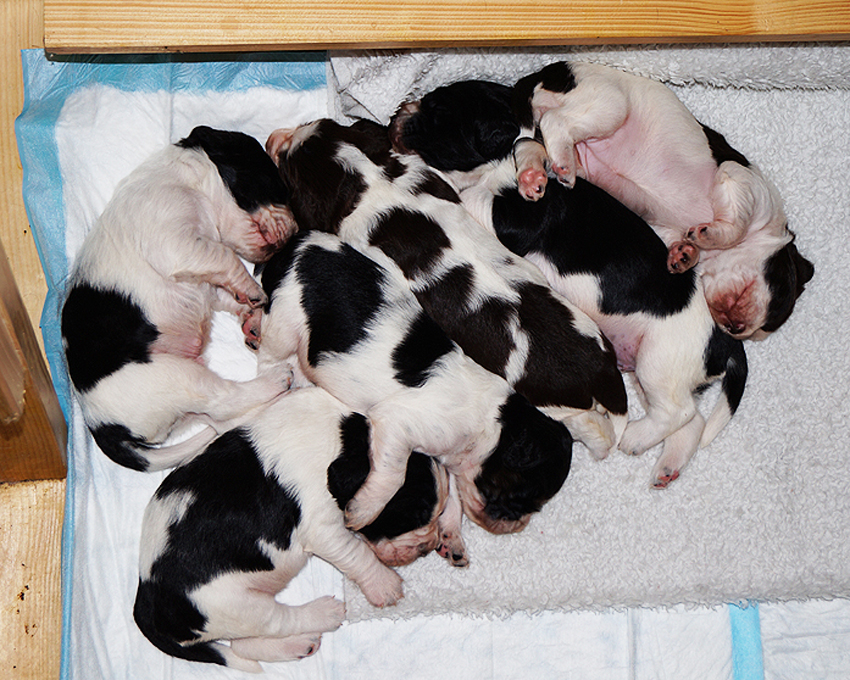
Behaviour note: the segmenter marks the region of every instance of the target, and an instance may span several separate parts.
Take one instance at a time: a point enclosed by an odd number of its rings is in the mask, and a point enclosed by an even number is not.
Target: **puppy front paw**
[[[388,567],[381,565],[381,569],[368,580],[359,583],[361,590],[366,598],[373,606],[381,608],[394,605],[404,596],[403,589],[403,580],[396,572]]]
[[[460,537],[447,533],[443,533],[440,538],[441,540],[440,545],[436,548],[436,552],[453,566],[461,568],[468,566],[469,562],[464,543]]]
[[[698,248],[691,243],[683,241],[672,244],[668,251],[667,265],[669,273],[682,273],[690,269],[696,265],[699,260],[700,253]]]
[[[518,174],[517,180],[519,192],[526,200],[535,201],[539,200],[544,194],[548,181],[548,177],[545,171],[536,167],[531,167]]]
[[[651,483],[652,488],[657,489],[665,489],[674,481],[678,479],[680,475],[680,471],[669,467],[662,467],[658,472],[654,474]]]
[[[370,524],[381,514],[382,507],[375,508],[373,504],[356,496],[347,503],[344,513],[346,527],[352,530],[357,531]]]
[[[261,338],[261,331],[262,311],[259,309],[248,309],[242,316],[242,324],[241,326],[246,346],[255,351],[259,349]]]

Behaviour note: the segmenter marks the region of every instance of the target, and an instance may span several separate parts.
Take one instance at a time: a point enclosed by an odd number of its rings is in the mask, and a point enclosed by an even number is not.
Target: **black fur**
[[[437,490],[433,467],[436,463],[428,456],[414,450],[408,460],[404,485],[400,488],[375,520],[359,531],[370,541],[376,542],[384,538],[391,539],[424,526],[431,520],[437,501]],[[340,434],[342,442],[342,453],[328,468],[328,489],[342,511],[365,481],[370,470],[369,448],[370,430],[367,419],[358,413],[344,418],[340,425]]]
[[[713,158],[718,166],[726,161],[733,161],[745,167],[749,167],[750,163],[746,157],[731,146],[722,134],[705,125],[701,125],[705,133]]]
[[[318,365],[324,353],[346,353],[366,336],[369,323],[379,311],[383,301],[382,286],[385,272],[376,263],[362,255],[346,244],[342,244],[339,253],[315,246],[299,247],[304,238],[296,235],[285,249],[273,256],[262,276],[262,282],[271,302],[273,292],[290,266],[295,266],[297,280],[302,286],[302,305],[307,316],[310,335],[307,361],[313,366]]]
[[[188,149],[201,149],[216,166],[219,174],[239,207],[250,214],[261,206],[270,204],[285,205],[289,202],[289,193],[282,181],[273,162],[256,139],[240,132],[216,130],[206,126],[198,126],[185,138],[178,142],[177,146]]]
[[[405,148],[412,151],[422,149],[422,158],[431,166],[443,171],[454,170],[468,171],[491,160],[508,156],[520,129],[511,112],[511,87],[477,81],[464,81],[439,88],[433,97],[425,96],[419,104],[421,115],[414,115],[406,119],[400,137]],[[457,116],[457,110],[463,111],[463,115]]]
[[[567,62],[556,62],[545,67],[533,74],[524,77],[517,82],[513,90],[513,113],[523,127],[532,128],[534,124],[531,103],[532,96],[537,85],[551,92],[565,93],[570,91],[576,87],[575,76],[571,67]]]
[[[542,253],[561,275],[587,273],[597,277],[602,293],[600,308],[604,314],[630,314],[639,312],[662,317],[681,311],[688,305],[696,289],[696,276],[692,269],[682,274],[671,274],[666,267],[667,250],[662,241],[643,220],[598,187],[578,178],[573,189],[568,189],[557,183],[550,183],[545,194],[536,202],[527,201],[511,186],[494,198],[492,216],[497,236],[504,245],[521,257],[533,252]]]
[[[728,335],[715,326],[705,353],[705,360],[706,376],[712,378],[723,374],[721,389],[726,396],[727,402],[732,413],[736,412],[743,395],[748,373],[748,364],[743,342]]]
[[[411,211],[401,208],[393,208],[382,215],[369,236],[369,243],[381,250],[400,267],[406,278],[413,280],[421,276],[429,274],[442,257],[443,251],[451,247],[451,242],[440,225],[423,213]]]
[[[769,332],[775,331],[788,319],[794,308],[797,299],[802,293],[804,289],[804,284],[810,281],[814,273],[814,267],[812,263],[800,254],[792,241],[769,258],[765,264],[764,275],[771,292],[771,298],[762,330]]]
[[[455,345],[435,322],[423,312],[416,319],[408,330],[407,335],[399,346],[395,347],[392,353],[392,363],[396,372],[395,377],[398,382],[408,387],[420,387],[427,381],[435,365],[440,358],[454,350]]]
[[[61,330],[64,340],[70,378],[78,391],[84,392],[94,387],[98,381],[130,363],[147,363],[150,359],[150,348],[159,336],[159,332],[129,295],[112,290],[104,291],[83,282],[72,288],[62,308]]]
[[[484,463],[474,482],[486,501],[485,512],[495,519],[514,521],[539,510],[562,486],[569,472],[571,460],[572,437],[564,424],[548,418],[519,394],[513,393],[500,409],[501,435],[497,447]]]
[[[297,497],[264,470],[254,446],[245,431],[235,430],[223,435],[213,442],[204,453],[171,473],[162,483],[155,494],[160,501],[173,494],[188,493],[192,499],[183,515],[168,528],[169,545],[151,565],[150,579],[140,581],[133,613],[138,627],[152,643],[167,654],[185,659],[223,664],[221,656],[207,644],[191,645],[205,625],[205,618],[184,594],[222,574],[232,571],[270,571],[274,567],[258,543],[262,540],[282,550],[289,549],[293,531],[301,522],[301,509]],[[203,541],[204,551],[192,549]],[[163,591],[160,581],[168,584],[168,592]]]
[[[105,455],[118,464],[136,471],[147,471],[151,463],[139,452],[153,448],[142,438],[135,436],[125,425],[111,423],[99,425],[89,429],[97,445]]]

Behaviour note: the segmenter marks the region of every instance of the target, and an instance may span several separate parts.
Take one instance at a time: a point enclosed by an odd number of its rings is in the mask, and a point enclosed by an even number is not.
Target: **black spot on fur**
[[[370,245],[377,247],[398,264],[407,279],[414,279],[428,274],[441,258],[443,250],[451,247],[451,242],[441,226],[430,217],[420,212],[407,210],[402,208],[393,208],[379,218],[378,222],[371,232],[369,240]]]
[[[771,297],[762,330],[772,332],[778,329],[790,316],[797,300],[814,274],[814,267],[812,263],[801,255],[792,241],[775,253],[766,261],[764,269],[764,276],[771,292]]]
[[[331,251],[315,245],[308,245],[300,250],[296,267],[296,276],[302,288],[301,302],[307,318],[310,336],[308,351],[308,362],[314,366],[320,362],[323,353],[345,353],[366,337],[368,325],[378,312],[383,302],[382,287],[385,275],[381,267],[346,244],[340,244],[340,251]]]
[[[710,379],[723,375],[721,389],[733,414],[736,411],[742,398],[748,374],[748,364],[744,344],[741,340],[736,339],[723,332],[719,327],[715,326],[705,352],[704,358],[706,375]]]
[[[132,434],[126,426],[117,424],[102,424],[89,429],[98,447],[114,462],[132,470],[145,471],[149,468],[149,461],[138,451],[152,448],[145,440]]]
[[[548,288],[534,284],[523,284],[520,288],[521,300],[518,311],[521,328],[528,338],[530,344],[525,374],[514,387],[537,406],[552,405],[565,405],[586,409],[592,408],[594,398],[613,413],[622,414],[627,412],[627,397],[621,374],[617,370],[615,353],[608,342],[602,352],[596,338],[584,335],[573,328],[573,316],[569,309],[554,297]]]
[[[421,387],[428,379],[436,363],[444,356],[454,350],[455,346],[438,325],[429,317],[422,312],[411,325],[403,341],[393,350],[392,361],[396,380],[408,387]]]
[[[602,294],[599,310],[608,315],[626,315],[639,312],[663,318],[683,310],[696,292],[696,279],[693,270],[680,274],[671,274],[667,268],[667,248],[649,225],[604,191],[579,178],[573,190],[551,182],[542,198],[535,202],[526,201],[512,185],[494,198],[492,211],[493,225],[498,238],[510,250],[520,256],[536,253],[543,256],[562,275],[589,274],[596,278]]]
[[[314,229],[337,234],[341,223],[355,208],[367,186],[361,175],[348,170],[338,163],[335,156],[342,141],[334,133],[341,126],[326,124],[322,120],[314,133],[289,154],[281,154],[279,158],[280,175],[291,190],[290,208],[300,230]]]
[[[714,160],[718,166],[725,161],[732,161],[736,162],[744,167],[749,167],[750,163],[746,157],[731,146],[722,134],[704,125],[702,125],[705,134]]]
[[[184,595],[218,576],[233,571],[259,572],[273,570],[273,564],[261,547],[262,541],[282,550],[289,550],[293,532],[302,519],[298,499],[273,476],[264,470],[252,443],[244,431],[234,430],[223,435],[213,442],[203,454],[173,471],[161,484],[155,495],[156,501],[163,502],[175,494],[185,494],[190,500],[181,516],[168,527],[168,543],[150,567],[150,579],[140,584],[134,609],[134,617],[140,629],[150,641],[164,652],[182,658],[221,663],[215,652],[205,645],[192,646],[199,630],[203,630],[205,618]]]
[[[513,393],[500,409],[501,434],[497,447],[484,463],[475,483],[485,502],[485,513],[493,519],[514,521],[538,510],[560,490],[569,472],[573,439],[564,424],[547,417],[518,394]]]
[[[216,130],[206,126],[198,126],[187,137],[176,144],[182,148],[203,150],[216,166],[221,177],[239,207],[243,210],[250,213],[262,206],[287,204],[289,200],[289,192],[280,177],[274,163],[257,140],[242,132]]]
[[[513,111],[517,119],[523,127],[531,128],[534,122],[531,104],[531,100],[537,85],[549,91],[559,93],[566,93],[576,88],[576,81],[574,73],[570,65],[566,62],[557,62],[547,66],[535,73],[522,78],[514,85],[513,98]]]
[[[511,302],[497,298],[489,298],[476,307],[472,306],[472,294],[474,289],[473,270],[468,266],[461,265],[452,269],[428,287],[416,293],[416,297],[429,316],[435,320],[445,332],[468,356],[488,370],[504,377],[511,351],[514,347],[513,338],[509,330],[509,322],[516,312]]]
[[[431,166],[444,171],[453,170],[468,171],[491,160],[507,157],[519,132],[519,127],[511,111],[511,88],[495,83],[480,81],[464,81],[439,88],[424,96],[419,103],[417,112],[409,117],[400,116],[390,124],[401,127],[396,134],[404,150],[417,153]]]
[[[456,191],[444,180],[435,173],[426,169],[422,174],[422,179],[413,189],[413,195],[427,194],[444,201],[458,204],[462,201]]]
[[[361,533],[369,540],[375,542],[384,538],[391,539],[424,526],[431,521],[437,502],[437,489],[433,468],[434,462],[424,454],[414,451],[408,460],[404,484],[385,507],[375,521],[362,529]],[[370,434],[368,421],[361,414],[353,414],[341,420],[340,431],[342,442],[342,453],[328,468],[328,488],[341,511],[364,483],[370,470],[369,451]]]
[[[94,387],[98,381],[129,363],[147,363],[150,359],[150,348],[159,335],[158,330],[147,318],[142,310],[128,295],[112,290],[102,290],[83,283],[72,288],[63,306],[61,324],[70,378],[78,391],[84,392]]]

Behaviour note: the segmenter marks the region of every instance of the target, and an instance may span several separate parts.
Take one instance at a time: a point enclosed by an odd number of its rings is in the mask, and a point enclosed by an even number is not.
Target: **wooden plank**
[[[61,635],[61,541],[65,487],[64,479],[22,484],[0,484],[0,565],[0,627],[4,643],[0,647],[0,677],[18,680],[43,680],[59,678]]]
[[[1,242],[0,243],[0,322],[14,330],[15,349],[24,366],[24,401],[23,416],[8,424],[0,424],[0,482],[11,482],[61,478],[65,476],[65,450],[67,442],[66,424],[48,373],[45,361],[14,279]]]
[[[443,0],[327,1],[231,0],[44,0],[44,44],[49,53],[189,51],[414,47],[457,45],[513,45],[839,39],[850,38],[850,4],[845,0],[709,0],[697,3],[687,0]]]

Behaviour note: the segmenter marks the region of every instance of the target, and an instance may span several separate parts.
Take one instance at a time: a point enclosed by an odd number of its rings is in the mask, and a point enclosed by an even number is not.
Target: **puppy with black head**
[[[316,386],[293,391],[267,407],[243,427],[221,435],[202,454],[168,474],[146,509],[142,529],[139,582],[133,616],[142,633],[163,652],[183,659],[220,664],[255,672],[263,670],[258,662],[301,658],[317,651],[322,633],[336,629],[345,617],[344,603],[328,596],[294,607],[274,600],[313,554],[331,563],[359,586],[370,603],[380,607],[395,604],[402,595],[402,579],[378,558],[389,558],[395,564],[405,564],[434,549],[438,541],[437,519],[447,501],[447,472],[431,458],[415,452],[409,460],[405,482],[380,516],[359,536],[345,529],[341,506],[367,475],[370,432],[367,420]]]
[[[403,104],[391,124],[391,135],[396,149],[419,152],[431,164],[449,173],[461,188],[476,183],[483,165],[507,157],[505,147],[512,145],[518,189],[528,200],[536,200],[546,192],[549,169],[568,188],[580,177],[598,185],[646,220],[668,246],[668,267],[675,273],[697,266],[714,320],[732,337],[761,339],[785,323],[815,268],[797,251],[776,186],[717,132],[699,123],[670,89],[660,83],[597,64],[557,62],[519,80],[513,89],[497,84],[466,81],[435,90],[420,101]],[[485,136],[477,127],[485,127],[494,138],[478,146],[477,155],[468,155],[469,140]],[[470,96],[487,105],[483,110],[469,105]],[[470,169],[468,157],[481,163]]]
[[[152,156],[123,180],[87,237],[75,261],[61,315],[62,333],[70,378],[79,395],[85,420],[101,450],[117,463],[139,471],[169,467],[192,455],[247,413],[282,393],[287,385],[263,379],[240,383],[223,379],[205,366],[202,360],[214,311],[223,309],[240,317],[247,345],[256,347],[260,334],[260,309],[267,298],[240,258],[255,263],[265,262],[296,229],[286,204],[290,196],[259,142],[243,133],[196,127],[188,137]],[[200,421],[206,426],[183,443],[159,447],[169,435]]]
[[[262,284],[270,300],[259,357],[261,372],[280,372],[279,364],[294,361],[297,374],[324,388],[350,407],[368,416],[372,432],[369,477],[345,507],[347,525],[357,530],[372,522],[402,484],[409,455],[415,448],[437,458],[450,473],[450,499],[440,522],[441,553],[457,565],[467,563],[460,531],[460,508],[485,529],[498,533],[520,530],[561,487],[570,469],[572,438],[565,425],[546,416],[515,392],[505,380],[468,358],[421,308],[398,267],[384,268],[332,234],[311,230],[299,233],[263,267]]]
[[[627,419],[626,392],[613,349],[588,316],[550,289],[539,269],[508,251],[495,237],[487,235],[461,205],[457,193],[441,176],[416,156],[400,156],[391,150],[386,128],[364,122],[345,127],[327,119],[291,130],[278,130],[271,134],[266,146],[292,191],[291,209],[301,229],[329,231],[389,269],[399,270],[425,311],[469,357],[504,379],[535,406],[569,425],[570,431],[600,459],[616,446]]]

